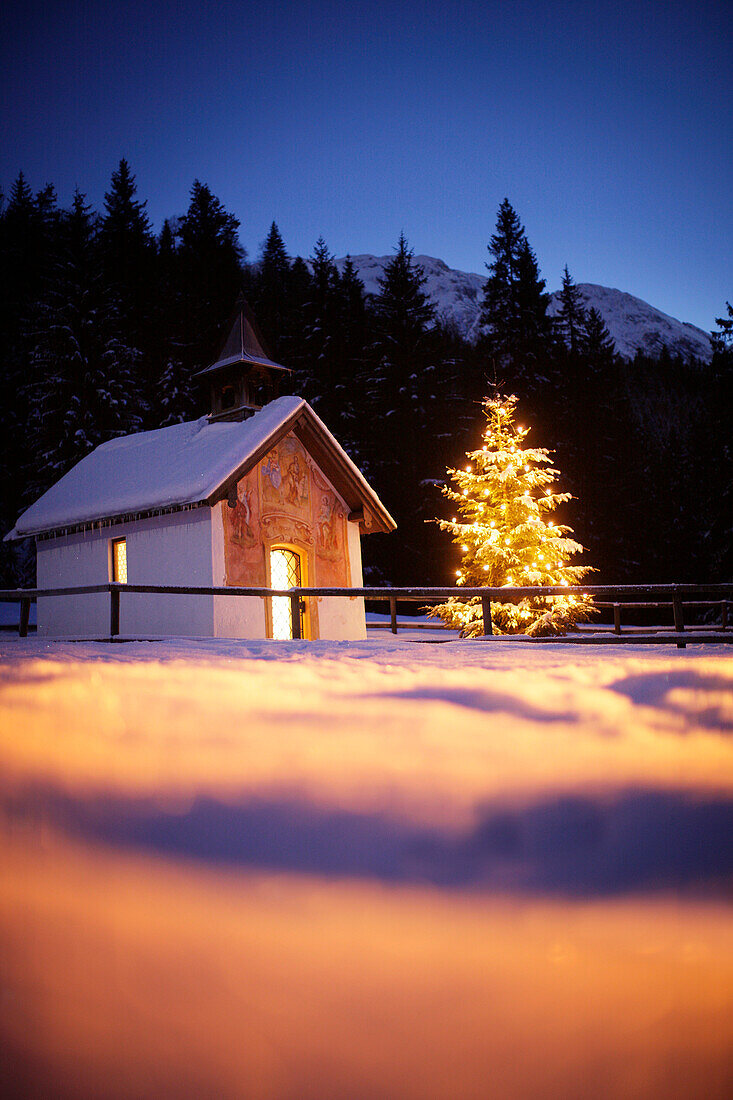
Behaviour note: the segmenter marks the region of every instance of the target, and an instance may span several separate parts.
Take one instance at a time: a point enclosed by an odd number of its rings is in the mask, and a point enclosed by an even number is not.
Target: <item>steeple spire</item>
[[[279,395],[281,378],[290,373],[289,369],[271,360],[267,355],[253,314],[244,298],[240,296],[227,328],[227,335],[222,345],[216,361],[198,373],[196,377],[205,377],[210,381],[211,395],[210,419],[242,420],[251,415],[265,404]]]

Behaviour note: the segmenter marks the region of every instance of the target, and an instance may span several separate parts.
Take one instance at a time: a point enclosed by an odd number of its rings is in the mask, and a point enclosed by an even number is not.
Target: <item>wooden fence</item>
[[[322,588],[310,587],[283,589],[251,587],[124,584],[110,582],[102,584],[50,589],[0,589],[0,602],[16,602],[20,604],[19,633],[22,638],[28,634],[30,604],[40,598],[110,593],[109,638],[117,638],[120,633],[120,598],[122,593],[170,595],[252,597],[262,598],[285,597],[290,598],[294,639],[300,638],[300,615],[301,601],[310,597],[346,598],[361,597],[371,601],[386,601],[389,606],[391,631],[397,633],[397,602],[417,602],[424,605],[438,603],[450,597],[465,599],[477,597],[481,600],[485,635],[492,635],[491,601],[516,603],[530,596],[544,597],[588,594],[599,608],[613,608],[614,628],[604,634],[575,632],[564,636],[532,640],[541,641],[566,640],[591,642],[616,641],[670,641],[683,649],[687,641],[733,641],[733,631],[727,631],[729,608],[733,601],[733,583],[501,587],[465,588],[411,587],[389,588]],[[646,635],[621,635],[621,610],[625,608],[647,609],[660,608],[671,609],[673,624],[669,630]],[[684,608],[713,605],[721,608],[721,631],[691,632],[684,622]]]

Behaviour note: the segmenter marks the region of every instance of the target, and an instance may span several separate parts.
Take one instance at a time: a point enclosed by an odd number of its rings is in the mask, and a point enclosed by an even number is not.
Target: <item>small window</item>
[[[234,407],[236,402],[236,391],[234,385],[225,385],[221,391],[221,403],[222,409],[229,409]]]
[[[112,540],[112,578],[115,583],[127,583],[127,563],[126,542],[125,538]]]

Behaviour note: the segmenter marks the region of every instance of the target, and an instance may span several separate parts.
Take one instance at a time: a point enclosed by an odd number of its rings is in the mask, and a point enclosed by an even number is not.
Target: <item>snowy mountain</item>
[[[695,326],[671,317],[642,300],[622,291],[594,284],[580,283],[578,288],[587,308],[595,307],[603,318],[620,354],[632,359],[638,349],[656,355],[664,345],[673,353],[709,360],[711,356],[710,335]],[[415,260],[423,269],[427,278],[425,289],[436,306],[440,316],[445,322],[452,323],[467,340],[475,341],[480,333],[479,315],[485,276],[451,269],[440,259],[419,254]],[[379,290],[378,279],[392,256],[377,257],[369,254],[350,257],[369,294],[377,294]],[[554,292],[548,312],[553,316],[559,308],[559,292]],[[335,261],[342,268],[345,262],[344,258]]]
[[[631,359],[638,350],[654,355],[659,353],[665,345],[673,355],[692,356],[704,360],[710,360],[712,352],[709,334],[689,323],[682,322],[664,313],[646,302],[623,291],[594,284],[578,284],[578,289],[587,309],[594,307],[602,316],[619,352],[624,358]],[[554,293],[548,311],[553,316],[559,309],[559,292]]]

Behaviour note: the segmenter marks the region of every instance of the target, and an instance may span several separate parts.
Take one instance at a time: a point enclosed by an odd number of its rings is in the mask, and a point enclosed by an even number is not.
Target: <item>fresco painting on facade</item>
[[[323,586],[342,587],[349,586],[350,568],[346,535],[346,525],[347,519],[344,507],[318,470],[313,469],[314,494],[313,509],[313,522],[315,533],[317,583]]]
[[[235,586],[266,586],[267,582],[264,550],[261,533],[260,504],[257,468],[240,480],[237,486],[237,496],[235,506],[231,509],[226,502],[221,505],[225,532],[224,544],[225,552],[225,584]]]
[[[284,544],[299,549],[308,567],[308,583],[319,586],[345,587],[350,584],[350,567],[346,534],[347,512],[330,484],[314,464],[299,441],[290,434],[271,450],[257,467],[239,481],[235,506],[223,505],[225,540],[226,584],[268,586],[267,555],[269,546]],[[312,626],[316,628],[317,608],[311,608]]]
[[[290,435],[279,443],[261,464],[263,505],[273,505],[277,510],[294,511],[300,513],[308,510],[311,495],[310,486],[310,473],[305,450],[296,438]]]

